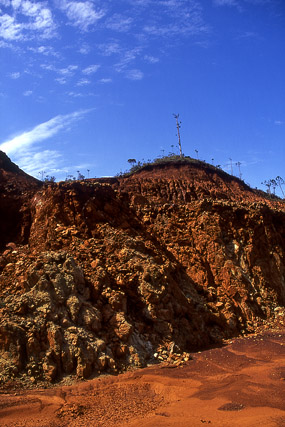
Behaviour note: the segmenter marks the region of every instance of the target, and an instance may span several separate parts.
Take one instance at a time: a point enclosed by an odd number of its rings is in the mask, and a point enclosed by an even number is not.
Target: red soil
[[[219,426],[247,426],[280,427],[285,425],[285,355],[284,330],[276,331],[233,340],[223,347],[192,354],[193,359],[182,366],[162,364],[131,372],[115,377],[107,376],[69,386],[60,386],[49,389],[37,389],[25,391],[9,390],[0,395],[0,411],[1,427],[42,427],[115,426],[149,427],[168,426],[183,427],[208,425]]]

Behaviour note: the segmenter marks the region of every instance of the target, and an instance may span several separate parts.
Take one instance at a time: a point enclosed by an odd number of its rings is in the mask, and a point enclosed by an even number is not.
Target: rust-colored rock
[[[0,266],[0,381],[26,374],[35,381],[56,381],[67,375],[85,378],[105,372],[120,372],[134,366],[141,367],[161,360],[181,364],[188,360],[190,351],[221,343],[228,338],[274,325],[284,327],[285,279],[285,215],[284,202],[268,200],[259,192],[253,191],[241,181],[213,168],[195,164],[165,165],[147,168],[129,177],[44,185],[26,175],[2,155],[0,165],[1,206],[0,211],[2,216]],[[15,201],[13,215],[6,215],[6,200]],[[8,174],[14,187],[10,192]]]

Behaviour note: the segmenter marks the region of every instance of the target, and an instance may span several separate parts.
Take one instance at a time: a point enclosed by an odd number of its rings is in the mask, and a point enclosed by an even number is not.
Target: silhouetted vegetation
[[[269,196],[274,197],[276,197],[276,188],[279,187],[283,196],[284,199],[285,197],[283,187],[285,184],[285,182],[283,178],[279,176],[278,176],[274,179],[264,180],[261,184],[267,187],[266,192]]]

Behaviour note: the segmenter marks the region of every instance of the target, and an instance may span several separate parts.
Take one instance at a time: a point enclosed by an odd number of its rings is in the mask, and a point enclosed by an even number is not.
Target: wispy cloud
[[[86,43],[85,43],[79,48],[78,52],[84,55],[88,55],[86,54],[90,53],[91,49],[89,45]]]
[[[9,49],[8,48],[12,50],[20,50],[15,46],[13,45],[15,44],[2,40],[0,40],[0,48],[5,48]],[[1,26],[0,28],[0,37],[4,37],[2,36],[1,35]],[[0,19],[1,21],[1,16]]]
[[[122,49],[119,42],[117,40],[115,41],[111,41],[106,43],[102,43],[98,45],[98,48],[101,54],[105,56],[111,56],[111,55],[120,53],[122,50]]]
[[[51,56],[58,57],[60,56],[58,52],[56,52],[52,46],[42,46],[44,45],[37,47],[30,47],[27,49],[35,53],[41,54],[47,56]]]
[[[61,84],[63,84],[67,83],[67,79],[73,76],[78,69],[79,67],[76,65],[67,65],[66,67],[62,68],[58,68],[53,65],[54,64],[48,64],[44,63],[39,65],[43,70],[54,72],[60,76],[54,80]]]
[[[90,110],[81,110],[65,115],[58,115],[51,119],[34,127],[33,129],[24,132],[0,144],[0,149],[10,155],[13,159],[23,170],[32,175],[39,178],[38,173],[41,171],[45,171],[49,175],[62,172],[65,170],[64,165],[66,164],[66,160],[58,150],[47,149],[40,144],[59,133],[70,130],[71,126],[83,118],[88,113],[93,110],[89,109]]]
[[[22,169],[29,174],[39,178],[37,179],[41,178],[41,175],[44,171],[44,175],[50,175],[58,171],[60,171],[59,166],[63,161],[61,153],[55,150],[44,150],[42,151],[33,153],[33,152],[24,153],[17,159],[17,163],[20,167]]]
[[[67,76],[73,75],[74,73],[78,68],[78,66],[76,65],[69,65],[65,68],[58,69],[54,70],[56,71],[60,74]]]
[[[113,82],[112,81],[112,79],[110,78],[103,78],[99,80],[99,83],[105,84]]]
[[[15,80],[19,78],[20,76],[20,72],[14,72],[9,74],[10,78]]]
[[[123,70],[139,56],[142,50],[143,49],[139,46],[133,49],[126,50],[122,55],[120,62],[119,62],[115,65],[115,69],[119,72],[121,72]]]
[[[142,71],[137,69],[133,69],[131,70],[127,70],[125,74],[126,78],[130,79],[131,80],[139,80],[143,79],[144,75]]]
[[[33,91],[31,90],[25,90],[27,91],[23,92],[23,95],[27,97],[32,95],[33,93]]]
[[[124,16],[120,14],[114,14],[112,17],[107,20],[105,24],[106,28],[116,31],[121,32],[125,32],[129,31],[134,21],[132,17]]]
[[[91,65],[86,68],[82,70],[82,73],[88,75],[95,73],[100,67],[100,65],[96,64],[97,65],[93,64],[95,65]]]
[[[85,95],[79,92],[69,91],[68,93],[67,91],[67,95],[71,97],[78,98],[82,97]]]
[[[152,64],[159,62],[159,58],[149,55],[144,55],[144,57],[145,61],[146,61]]]
[[[275,125],[280,126],[285,124],[285,121],[277,120],[275,120],[274,123]]]
[[[9,154],[22,153],[30,149],[36,144],[50,138],[58,133],[67,129],[70,125],[76,121],[80,120],[89,110],[81,110],[65,115],[59,115],[45,122],[38,125],[31,130],[30,131],[26,131],[0,144],[0,149],[9,155]]]
[[[55,81],[60,84],[63,85],[67,83],[67,79],[64,77],[57,77],[59,78],[55,78]]]
[[[152,16],[148,23],[144,26],[143,30],[145,34],[157,37],[165,37],[196,35],[207,33],[209,29],[205,23],[202,16],[202,8],[200,2],[196,1],[174,0],[159,0],[154,4],[158,9]]]
[[[47,7],[45,3],[39,2],[33,2],[29,0],[14,0],[14,1],[2,3],[6,10],[0,17],[0,36],[5,40],[11,41],[20,40],[25,40],[34,38],[36,35],[45,38],[54,37],[56,32],[56,26],[54,22],[51,10]]]
[[[65,12],[67,17],[72,25],[76,26],[82,30],[82,31],[86,31],[105,15],[105,11],[101,8],[95,9],[93,1],[75,1],[59,0],[58,4],[61,10]]]
[[[70,91],[65,93],[70,97],[75,98],[81,98],[85,97],[96,96],[93,92],[83,92],[85,93],[79,92]]]
[[[83,78],[79,80],[76,84],[76,86],[85,86],[90,84],[92,82],[88,79]]]

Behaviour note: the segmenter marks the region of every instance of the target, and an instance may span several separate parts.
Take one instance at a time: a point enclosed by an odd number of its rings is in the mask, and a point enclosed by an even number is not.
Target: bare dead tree
[[[181,125],[181,121],[179,121],[179,114],[173,114],[174,118],[176,119],[176,123],[177,131],[178,140],[180,155],[181,159],[183,156],[181,142],[180,131]]]
[[[239,175],[239,179],[243,178],[242,177],[240,166],[241,166],[241,162],[238,161],[236,164],[237,167],[238,165]]]
[[[261,183],[261,184],[266,186],[267,188],[267,190],[266,190],[269,195],[271,195],[271,188],[272,184],[271,180],[266,180],[262,182]]]
[[[277,176],[276,178],[276,182],[280,189],[282,193],[283,197],[284,199],[285,197],[285,195],[282,187],[285,183],[284,179],[280,176]]]
[[[37,173],[40,175],[41,179],[41,181],[44,181],[44,177],[46,173],[46,171],[43,171],[43,170]]]

